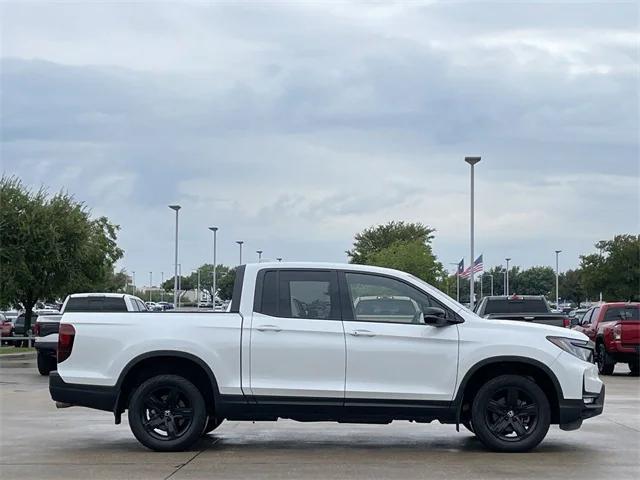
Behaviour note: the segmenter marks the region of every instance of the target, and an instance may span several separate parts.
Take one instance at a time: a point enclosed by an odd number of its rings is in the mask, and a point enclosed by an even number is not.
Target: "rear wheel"
[[[502,375],[491,380],[481,387],[477,393],[472,406],[472,425],[475,433],[485,446],[493,450],[505,452],[521,452],[529,450],[537,446],[546,435],[550,424],[550,412],[549,403],[545,394],[538,385],[524,377],[516,375]]]
[[[597,350],[597,363],[598,369],[600,374],[605,375],[610,375],[613,373],[616,362],[606,350],[604,343],[599,343]]]
[[[207,413],[204,399],[198,388],[188,380],[178,375],[160,375],[151,378],[142,383],[134,392],[129,403],[129,421],[132,432],[141,443],[152,450],[161,451],[179,451],[187,449],[196,442],[205,428],[207,420]]]
[[[55,370],[57,366],[55,359],[51,358],[51,357],[41,353],[42,352],[37,352],[37,366],[38,370],[41,375],[45,376],[49,375],[51,371]]]

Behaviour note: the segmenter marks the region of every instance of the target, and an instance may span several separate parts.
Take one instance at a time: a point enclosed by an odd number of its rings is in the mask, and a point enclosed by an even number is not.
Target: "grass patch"
[[[0,350],[0,355],[4,354],[19,353],[35,352],[35,348],[21,347],[17,347],[10,346],[6,347],[1,347]]]

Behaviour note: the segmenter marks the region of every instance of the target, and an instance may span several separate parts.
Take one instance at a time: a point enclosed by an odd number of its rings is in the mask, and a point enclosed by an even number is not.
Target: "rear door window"
[[[606,310],[604,321],[640,321],[640,308],[633,306],[623,307],[610,307]]]
[[[337,280],[337,272],[332,271],[282,270],[273,270],[264,273],[260,294],[261,298],[254,306],[254,310],[263,314],[277,317],[328,320],[340,320],[341,316]]]

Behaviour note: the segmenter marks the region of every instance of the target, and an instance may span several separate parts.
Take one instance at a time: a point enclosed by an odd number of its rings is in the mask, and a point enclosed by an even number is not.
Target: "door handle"
[[[360,329],[362,330],[355,330],[351,332],[351,335],[354,336],[370,337],[374,337],[376,335],[375,333],[368,330],[364,330]]]
[[[267,331],[280,332],[281,330],[281,328],[275,325],[261,325],[257,327],[257,330],[262,332]]]

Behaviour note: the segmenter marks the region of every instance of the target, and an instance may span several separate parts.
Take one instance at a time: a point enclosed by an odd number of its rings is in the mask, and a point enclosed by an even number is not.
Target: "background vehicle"
[[[492,319],[520,321],[538,323],[551,326],[563,327],[568,328],[570,325],[570,321],[566,315],[561,313],[552,313],[548,303],[544,296],[522,295],[513,295],[511,296],[489,296],[483,297],[475,311],[481,317]]]
[[[587,308],[579,308],[571,311],[568,316],[569,316],[570,323],[571,327],[573,327],[581,324],[582,319],[589,309]]]
[[[12,336],[13,330],[13,324],[4,314],[0,313],[0,337],[8,337]],[[2,340],[2,345],[5,345],[5,340]]]
[[[162,311],[164,310],[163,306],[158,304],[158,303],[147,301],[149,302],[145,302],[145,306],[146,305],[148,310],[151,311]]]
[[[49,375],[51,371],[55,370],[57,365],[57,355],[59,326],[62,315],[66,312],[120,312],[147,311],[146,305],[137,297],[123,294],[101,293],[82,293],[68,296],[63,305],[61,312],[55,314],[41,315],[37,316],[34,326],[34,334],[38,337],[35,342],[35,346],[37,353],[37,365],[40,375]]]
[[[489,448],[501,451],[526,451],[539,444],[552,422],[569,431],[580,427],[582,420],[602,413],[604,387],[592,362],[593,345],[579,332],[523,322],[497,322],[480,318],[441,292],[407,273],[364,265],[279,263],[238,266],[230,312],[120,313],[64,312],[60,327],[57,371],[50,375],[50,394],[59,406],[81,405],[113,412],[117,423],[126,409],[130,427],[137,439],[150,449],[165,451],[186,449],[202,435],[216,428],[224,419],[252,421],[285,418],[302,421],[388,423],[397,419],[466,425]]]
[[[617,362],[628,363],[632,375],[636,376],[640,375],[640,303],[631,303],[617,302],[615,303],[607,303],[591,308],[584,316],[580,325],[574,328],[589,337],[596,345],[596,360],[600,374],[611,375]]]
[[[161,306],[163,310],[169,310],[174,309],[174,305],[172,303],[162,301],[156,303]]]

